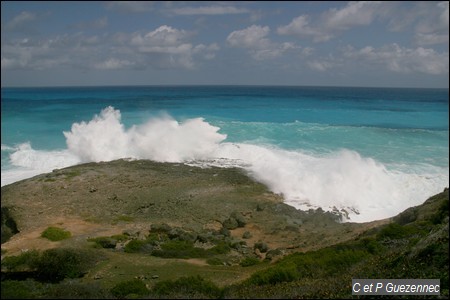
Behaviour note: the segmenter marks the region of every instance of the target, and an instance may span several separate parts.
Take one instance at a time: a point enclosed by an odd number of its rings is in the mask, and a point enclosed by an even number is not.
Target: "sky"
[[[449,88],[449,2],[426,2],[406,1],[394,2],[362,1],[358,2],[284,1],[239,2],[107,1],[1,1],[1,87],[54,86],[138,85],[270,85]]]

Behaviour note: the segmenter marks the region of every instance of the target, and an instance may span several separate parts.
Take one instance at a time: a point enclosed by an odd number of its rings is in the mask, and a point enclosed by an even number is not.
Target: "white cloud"
[[[428,5],[421,9],[421,17],[418,21],[415,32],[415,36],[417,44],[422,45],[427,45],[440,44],[444,43],[448,44],[449,38],[449,2],[440,2],[434,5]]]
[[[431,45],[447,43],[449,42],[449,35],[447,34],[427,33],[416,33],[415,37],[418,45],[422,45],[423,46],[427,45]]]
[[[246,9],[242,8],[237,8],[233,6],[221,6],[216,5],[212,6],[189,7],[176,8],[172,12],[178,15],[217,15],[236,14],[240,14],[249,13],[250,11]]]
[[[353,2],[348,2],[343,8],[332,8],[318,15],[313,15],[303,14],[292,19],[290,23],[286,25],[277,27],[277,33],[281,35],[292,35],[301,38],[306,38],[311,39],[315,42],[325,42],[335,37],[345,31],[358,26],[367,26],[371,24],[378,18],[385,17],[386,11],[386,6],[391,5],[377,1],[361,1]]]
[[[130,44],[137,53],[145,56],[143,59],[144,63],[159,68],[175,68],[179,67],[191,69],[196,67],[194,56],[210,60],[214,58],[216,52],[220,49],[218,45],[214,43],[208,46],[201,44],[195,45],[189,41],[192,33],[174,28],[166,25],[162,25],[156,29],[145,34],[139,33],[132,34]]]
[[[94,67],[97,69],[111,70],[120,69],[132,68],[135,64],[134,63],[127,60],[121,60],[113,58],[108,59],[108,60],[94,64]]]
[[[76,68],[86,70],[92,69],[115,70],[123,69],[172,68],[195,68],[203,60],[212,60],[220,49],[216,43],[208,44],[194,44],[189,40],[192,34],[186,31],[164,25],[146,33],[125,33],[110,35],[105,34],[100,36],[87,36],[82,33],[59,35],[44,39],[38,39],[38,37],[2,41],[1,54],[2,62],[1,66],[3,70],[10,69],[19,69],[40,70],[56,68],[61,69]]]
[[[392,44],[376,49],[372,47],[367,47],[357,50],[352,47],[348,47],[344,55],[351,60],[357,60],[361,63],[366,64],[370,64],[381,65],[394,72],[409,73],[423,73],[435,75],[448,74],[449,64],[449,56],[448,52],[444,53],[439,53],[432,49],[420,47],[413,49],[401,47],[397,44]]]
[[[270,41],[267,37],[270,32],[270,28],[267,26],[262,27],[262,26],[253,25],[248,28],[231,32],[227,38],[227,42],[233,47],[248,49],[253,58],[259,60],[272,59],[281,56],[285,52],[292,49],[299,49],[300,47],[288,42],[282,43],[275,43]]]
[[[281,35],[293,35],[303,37],[311,37],[316,42],[327,41],[333,36],[325,30],[321,28],[315,27],[310,26],[310,17],[306,15],[302,15],[295,18],[287,25],[278,27],[277,32]]]
[[[229,34],[227,38],[227,42],[233,47],[252,48],[264,48],[268,46],[270,42],[266,37],[269,34],[270,30],[268,26],[261,26],[253,25],[245,29],[234,31]]]
[[[24,11],[23,11],[8,22],[6,24],[5,28],[12,31],[16,30],[20,30],[29,25],[29,24],[37,19],[37,14],[32,12]]]
[[[145,35],[137,34],[134,35],[131,41],[132,45],[145,46],[175,46],[180,44],[184,40],[188,37],[188,33],[186,31],[182,30],[175,29],[169,26],[163,25],[153,31],[149,32]]]
[[[344,8],[340,9],[332,8],[322,16],[326,21],[326,28],[330,29],[341,30],[345,30],[355,26],[360,26],[369,25],[373,21],[377,14],[380,2],[374,1],[360,1],[356,2],[349,2]]]
[[[357,2],[349,2],[345,7],[340,9],[334,8],[328,10],[317,17],[313,17],[305,14],[299,16],[295,18],[287,25],[278,27],[277,33],[281,35],[292,35],[304,38],[312,38],[314,42],[321,42],[328,41],[340,32],[344,31],[356,26],[365,26],[372,23],[376,16],[380,14],[381,10],[379,6],[380,2],[372,1],[361,1]]]

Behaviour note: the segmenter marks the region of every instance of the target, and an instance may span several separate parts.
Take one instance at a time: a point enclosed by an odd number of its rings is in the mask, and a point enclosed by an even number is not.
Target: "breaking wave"
[[[327,211],[339,212],[349,217],[343,221],[363,222],[390,217],[395,215],[409,207],[421,204],[428,197],[439,192],[448,185],[448,169],[429,165],[414,165],[398,168],[392,165],[385,165],[369,157],[363,157],[355,151],[344,149],[326,154],[305,152],[300,149],[288,151],[271,145],[262,145],[226,142],[227,134],[219,133],[220,128],[212,125],[201,118],[189,119],[181,123],[166,115],[153,118],[144,123],[126,129],[121,120],[120,111],[108,106],[88,122],[74,123],[70,131],[64,132],[67,148],[62,150],[48,151],[34,150],[30,144],[26,143],[16,146],[2,145],[2,150],[9,153],[10,163],[13,167],[2,172],[2,186],[25,178],[60,168],[86,162],[108,161],[122,158],[147,159],[163,162],[181,162],[204,167],[212,166],[231,167],[237,166],[243,168],[256,180],[267,185],[270,190],[283,196],[286,203],[300,209],[321,208]]]

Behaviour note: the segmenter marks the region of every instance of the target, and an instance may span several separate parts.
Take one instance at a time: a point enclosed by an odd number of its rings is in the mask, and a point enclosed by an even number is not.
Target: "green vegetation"
[[[49,219],[60,215],[62,210],[81,212],[79,217],[97,221],[89,229],[60,244],[76,248],[60,248],[43,251],[30,250],[13,257],[18,249],[14,243],[4,245],[8,252],[3,251],[1,293],[2,298],[48,298],[57,299],[80,298],[89,299],[136,298],[351,298],[351,278],[438,278],[441,282],[441,298],[448,298],[449,281],[448,190],[427,200],[423,205],[411,208],[394,218],[390,224],[375,227],[371,224],[336,223],[325,212],[302,212],[281,203],[262,186],[254,183],[238,170],[205,169],[197,170],[190,166],[139,161],[79,165],[81,178],[66,181],[68,169],[51,173],[55,181],[41,182],[37,180],[2,187],[2,204],[11,209],[10,223],[13,217],[22,230],[39,228]],[[134,222],[110,226],[119,216],[132,217]],[[106,232],[115,232],[121,229],[124,234],[85,239]],[[26,204],[33,199],[39,199],[31,210]],[[42,239],[31,240],[47,247],[48,243]],[[2,206],[2,242],[5,223]],[[25,243],[21,248],[33,248],[35,244]],[[138,173],[127,172],[132,169]]]
[[[35,296],[33,296],[32,290],[27,283],[23,281],[9,280],[7,281],[2,281],[1,286],[1,299],[26,299],[35,298]]]
[[[131,216],[123,215],[119,216],[116,219],[116,221],[131,222],[135,220],[135,218]]]
[[[154,250],[151,254],[158,257],[169,258],[197,258],[206,257],[207,253],[206,249],[200,248],[195,248],[193,242],[187,241],[171,240],[161,245],[161,250]]]
[[[51,241],[58,241],[66,239],[71,237],[71,233],[60,228],[56,227],[48,227],[47,229],[42,232],[41,237],[43,237],[48,239]]]
[[[7,241],[15,234],[19,232],[17,228],[17,225],[15,221],[11,215],[10,208],[1,206],[1,243],[3,243]]]
[[[116,297],[121,299],[126,297],[135,296],[141,296],[145,295],[149,292],[144,282],[138,279],[132,279],[134,280],[130,280],[122,282],[121,282],[116,285],[111,289],[111,293]]]
[[[28,277],[32,277],[40,281],[49,282],[58,282],[66,278],[78,278],[85,274],[90,267],[97,261],[101,259],[98,253],[89,250],[66,248],[56,248],[47,250],[41,253],[36,250],[27,251],[18,256],[12,256],[6,257],[1,261],[2,269],[6,269],[9,272],[20,272],[29,273]]]
[[[146,241],[135,239],[133,239],[127,243],[124,249],[125,252],[130,253],[139,253],[137,252],[146,253],[151,253],[152,251],[152,246],[148,243]]]
[[[82,276],[86,270],[86,266],[83,266],[83,260],[85,259],[82,254],[77,251],[73,249],[49,249],[44,252],[39,259],[36,264],[38,275],[42,280],[47,281],[59,281],[65,278],[77,278]]]
[[[192,276],[188,277],[181,277],[174,281],[169,280],[158,282],[151,291],[159,296],[163,296],[167,298],[191,298],[195,299],[206,298],[218,298],[221,294],[221,290],[215,284],[210,281],[206,280],[200,276]]]
[[[448,192],[442,194],[437,202],[428,202],[430,205],[410,210],[396,218],[394,222],[366,232],[352,241],[321,249],[304,253],[296,253],[286,256],[274,265],[255,273],[247,280],[239,284],[227,287],[224,291],[225,298],[352,298],[351,290],[348,286],[352,278],[439,278],[441,282],[441,296],[448,297],[449,293],[449,275],[448,266],[449,262],[448,225],[449,219],[447,210],[445,217],[442,212],[448,207]],[[437,209],[429,209],[432,203]]]
[[[240,263],[241,266],[244,267],[252,266],[260,263],[260,260],[258,258],[254,257],[245,257]]]
[[[8,256],[2,259],[1,263],[2,269],[5,268],[9,271],[12,272],[16,272],[20,271],[27,270],[34,267],[38,261],[40,257],[40,253],[36,250],[32,250],[19,254],[21,255],[15,256]]]

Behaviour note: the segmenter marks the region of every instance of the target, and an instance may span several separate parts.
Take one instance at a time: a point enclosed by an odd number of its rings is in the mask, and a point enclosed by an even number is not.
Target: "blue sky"
[[[328,86],[420,87],[448,88],[449,76],[449,2],[364,2],[268,1],[262,2],[196,2],[122,1],[108,2],[86,1],[75,2],[53,1],[1,1],[1,87],[16,86],[150,85],[208,84],[229,85],[303,85]]]

